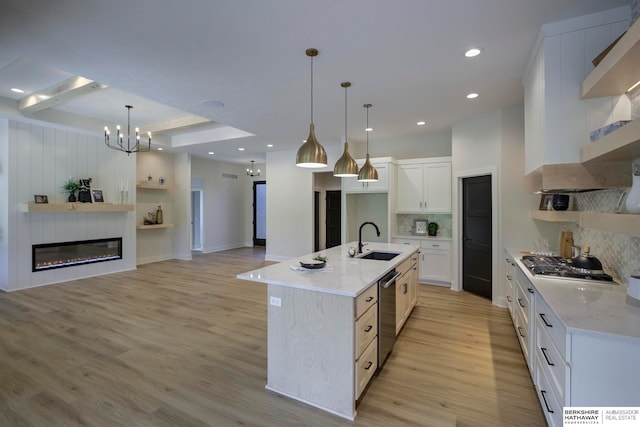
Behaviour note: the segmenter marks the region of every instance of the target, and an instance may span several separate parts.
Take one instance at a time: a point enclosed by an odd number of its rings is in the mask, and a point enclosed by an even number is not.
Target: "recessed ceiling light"
[[[218,100],[214,100],[213,99],[209,100],[205,100],[201,102],[202,105],[209,108],[220,108],[224,107],[224,103]]]
[[[465,56],[470,58],[473,57],[480,55],[482,52],[482,48],[471,48],[465,52]]]
[[[159,151],[163,151],[163,148],[162,147],[158,147],[157,150]]]
[[[423,126],[427,123],[424,121],[418,121],[417,124],[419,126]]]
[[[209,151],[208,154],[210,155],[214,155],[214,152],[213,151]]]
[[[238,148],[239,151],[245,151],[245,148],[239,147],[241,148]]]
[[[479,95],[476,93],[469,93],[466,97],[469,99],[474,99],[478,97]]]
[[[273,144],[267,144],[268,149],[269,148],[272,148],[273,146]]]
[[[19,88],[11,88],[10,90],[13,92],[22,94],[23,92],[24,94],[24,90],[23,90]]]
[[[370,132],[374,130],[370,127],[369,127],[365,129],[366,132]]]

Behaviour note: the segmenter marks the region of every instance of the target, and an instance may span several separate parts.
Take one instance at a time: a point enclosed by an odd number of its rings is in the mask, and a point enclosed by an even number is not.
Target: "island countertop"
[[[363,254],[372,251],[395,252],[400,254],[389,261],[372,260],[349,256],[348,251],[350,247],[358,247],[358,242],[351,242],[346,244],[310,254],[237,275],[237,279],[259,282],[274,285],[304,289],[333,294],[356,297],[372,284],[382,278],[384,274],[404,261],[413,253],[419,249],[418,245],[380,243],[368,243],[363,249]],[[317,255],[328,257],[326,267],[315,270],[300,269],[300,261],[313,259]]]

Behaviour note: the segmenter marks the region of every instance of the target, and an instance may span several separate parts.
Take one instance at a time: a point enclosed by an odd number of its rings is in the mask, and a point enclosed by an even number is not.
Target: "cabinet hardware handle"
[[[519,297],[517,300],[519,304],[523,309],[524,307],[525,309],[526,305],[523,305],[522,301]]]
[[[373,364],[370,360],[365,368],[364,366],[365,371],[366,370],[369,370]]]
[[[526,338],[526,334],[525,336],[522,331],[522,327],[518,326],[517,329],[519,333],[519,334],[522,338]]]
[[[368,332],[372,330],[373,326],[372,325],[368,325],[368,327],[364,329],[364,332]]]
[[[365,301],[365,302],[369,302],[373,300],[374,298],[375,297],[372,296],[368,297]]]
[[[508,275],[506,276],[509,281],[513,280],[512,279],[512,276]]]
[[[555,366],[555,364],[551,362],[547,354],[547,348],[541,347],[540,346],[541,352],[542,352],[545,359],[549,366]]]
[[[432,244],[432,247],[439,247],[439,244]]]
[[[541,394],[545,404],[546,408],[549,413],[554,413],[554,412],[549,406],[546,397],[546,393],[548,393],[544,390],[541,390]]]
[[[512,302],[511,296],[507,295],[507,297],[506,297],[508,302]]]
[[[404,291],[403,289],[403,294],[407,294],[408,292],[408,285],[409,284],[405,283],[403,285]]]
[[[527,288],[527,289],[530,294],[534,294],[534,292],[533,288]]]
[[[511,263],[510,259],[509,258],[505,258],[505,261],[509,263]]]
[[[553,325],[548,322],[544,313],[539,313],[540,318],[542,319],[545,326],[549,327],[553,327]]]

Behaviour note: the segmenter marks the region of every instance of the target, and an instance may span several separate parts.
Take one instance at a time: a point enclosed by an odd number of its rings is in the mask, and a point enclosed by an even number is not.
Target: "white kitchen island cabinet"
[[[368,243],[366,251],[398,252],[397,256],[389,262],[348,257],[349,246],[357,246],[357,242],[348,244],[241,274],[237,278],[268,284],[268,376],[266,388],[270,390],[351,420],[356,417],[356,402],[361,396],[378,365],[378,282],[386,273],[416,256],[418,246],[377,243]],[[316,270],[299,270],[299,261],[313,258],[316,254],[328,257],[327,267]]]
[[[507,250],[507,264],[514,268],[517,281],[524,287],[531,287],[535,293],[530,324],[532,333],[526,339],[520,341],[524,353],[528,353],[528,361],[543,412],[550,426],[563,426],[563,407],[640,407],[640,372],[637,368],[640,352],[640,308],[625,303],[626,294],[624,285],[582,282],[533,276],[520,262],[521,257],[516,250]],[[517,282],[513,287],[517,299]],[[513,310],[517,311],[516,301]]]

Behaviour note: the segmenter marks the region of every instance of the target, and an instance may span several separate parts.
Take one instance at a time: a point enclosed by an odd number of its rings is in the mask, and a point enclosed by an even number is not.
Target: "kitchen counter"
[[[522,264],[521,259],[523,255],[521,251],[509,248],[507,252],[516,260],[518,266],[535,287],[538,293],[557,315],[567,328],[567,333],[576,332],[622,336],[634,339],[640,339],[640,307],[633,306],[626,303],[626,285],[620,284],[594,283],[564,279],[556,279],[548,277],[535,276]]]
[[[348,252],[349,247],[358,247],[357,241],[346,244],[293,259],[259,269],[238,274],[237,278],[261,283],[301,289],[352,297],[358,296],[372,284],[382,278],[386,272],[398,265],[418,249],[420,245],[389,244],[385,243],[367,243],[363,249],[363,254],[373,250],[389,252],[399,252],[398,256],[389,261],[369,260],[356,257],[349,257]],[[299,271],[299,260],[310,260],[317,255],[328,257],[327,266],[321,269]]]

